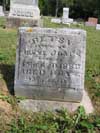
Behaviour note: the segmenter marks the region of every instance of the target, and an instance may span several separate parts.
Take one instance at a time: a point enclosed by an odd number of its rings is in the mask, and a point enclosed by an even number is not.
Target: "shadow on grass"
[[[15,70],[14,72],[15,66],[14,65],[0,64],[0,69],[2,76],[3,74],[3,79],[4,79],[7,85],[8,90],[11,95],[14,95],[14,74]]]

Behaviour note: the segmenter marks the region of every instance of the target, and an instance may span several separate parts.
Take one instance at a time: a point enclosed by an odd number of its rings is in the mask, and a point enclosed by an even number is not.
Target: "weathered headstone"
[[[86,23],[85,21],[85,25],[88,26],[96,26],[98,22],[98,19],[96,18],[92,18],[90,17]]]
[[[3,7],[1,5],[0,7],[0,16],[5,16],[3,11]]]
[[[35,26],[33,25],[37,26],[39,25],[40,17],[40,11],[38,5],[38,0],[11,0],[10,11],[8,19],[8,27],[15,27],[13,26],[18,27],[22,25],[22,24],[27,23],[28,26]]]
[[[73,19],[69,18],[69,8],[63,8],[63,12],[62,23],[64,24],[73,23]]]
[[[24,96],[30,98],[44,100],[74,101],[77,102],[81,101],[83,93],[84,87],[84,80],[85,64],[85,60],[86,38],[86,32],[83,30],[67,29],[37,28],[20,28],[19,31],[19,42],[17,48],[16,73],[15,71],[15,95],[20,96]]]

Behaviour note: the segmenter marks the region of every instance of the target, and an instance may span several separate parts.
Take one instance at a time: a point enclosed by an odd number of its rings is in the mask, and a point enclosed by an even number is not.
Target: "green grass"
[[[87,116],[85,112],[83,107],[79,107],[75,113],[73,114],[69,114],[65,109],[59,110],[61,111],[57,111],[54,113],[50,112],[40,113],[30,113],[30,115],[29,115],[26,113],[22,112],[19,116],[16,114],[16,119],[13,119],[13,120],[9,126],[10,126],[8,133],[99,133],[100,129],[100,117],[92,115]]]
[[[6,24],[6,19],[4,17],[0,17],[0,27],[3,27],[4,28]]]
[[[28,119],[33,122],[28,121],[26,116],[24,117],[18,116],[18,118],[14,119],[13,118],[13,123],[11,123],[9,132],[12,133],[12,132],[19,133],[31,132],[35,133],[56,133],[58,130],[58,133],[62,130],[65,130],[65,131],[61,133],[67,133],[67,130],[71,130],[71,127],[78,132],[75,133],[87,132],[91,132],[92,133],[92,130],[98,131],[98,133],[99,133],[100,127],[99,123],[100,121],[99,117],[95,116],[96,117],[87,117],[85,114],[86,118],[76,119],[77,120],[77,124],[75,125],[71,125],[71,124],[73,120],[73,116],[69,116],[69,115],[62,119],[63,115],[63,113],[61,116],[57,115],[57,117],[53,114],[49,116],[49,113],[47,116],[46,114],[41,116],[41,114],[37,114],[35,119]],[[79,28],[83,29],[87,31],[87,40],[86,59],[86,68],[85,81],[85,85],[88,91],[93,103],[96,110],[95,114],[100,114],[100,58],[100,31],[95,30],[95,28],[91,27],[86,27],[83,25],[71,25],[71,28]],[[17,34],[17,30],[15,29],[4,29],[5,22],[6,22],[4,18],[0,18],[0,80],[5,80],[9,89],[11,93],[13,89],[14,75],[14,67],[16,60],[16,50]],[[57,24],[50,23],[50,21],[51,17],[44,17],[44,27],[55,28],[61,28],[68,27],[67,25]],[[15,104],[12,97],[6,96],[1,95],[0,98],[1,99],[6,101],[12,105]],[[81,112],[78,112],[77,117],[79,118]],[[67,129],[68,125],[67,125],[69,121],[69,129]],[[80,131],[77,131],[80,127],[81,127]],[[53,122],[49,120],[53,120],[54,124]],[[64,129],[62,129],[64,124]],[[95,120],[94,124],[93,120]],[[81,125],[78,124],[82,123],[81,124]],[[15,97],[14,100],[15,102]],[[33,124],[34,126],[31,125]]]
[[[1,63],[4,64],[14,64],[15,62],[16,44],[17,35],[15,30],[9,30],[0,28],[0,65]]]

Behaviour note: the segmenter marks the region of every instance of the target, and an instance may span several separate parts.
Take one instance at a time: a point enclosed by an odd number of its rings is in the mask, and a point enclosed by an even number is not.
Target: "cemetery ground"
[[[6,29],[5,26],[5,19],[1,18],[0,19],[0,133],[53,133],[82,133],[90,133],[94,132],[99,133],[100,131],[100,58],[100,31],[97,31],[95,28],[91,27],[86,27],[81,23],[82,24],[71,25],[72,28],[79,28],[83,29],[87,31],[87,41],[86,62],[86,66],[85,83],[85,87],[88,92],[93,104],[95,109],[94,113],[90,115],[86,115],[83,107],[80,107],[74,114],[70,114],[64,109],[55,113],[48,112],[44,113],[31,113],[22,112],[18,107],[17,102],[21,99],[23,99],[23,97],[17,97],[13,96],[14,92],[13,90],[14,86],[14,73],[16,57],[16,50],[17,34],[17,30],[15,29]],[[51,18],[47,17],[44,17],[44,27],[57,27],[55,28],[64,27],[69,27],[66,25],[49,23]]]

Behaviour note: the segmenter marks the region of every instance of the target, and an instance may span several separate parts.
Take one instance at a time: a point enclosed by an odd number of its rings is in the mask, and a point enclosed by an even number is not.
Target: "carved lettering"
[[[84,71],[84,65],[85,65],[84,61],[85,61],[84,57],[85,49],[84,51],[85,45],[84,39],[82,36],[83,32],[79,30],[79,31],[75,30],[71,30],[71,29],[67,31],[67,29],[57,29],[33,28],[32,31],[28,28],[22,29],[21,27],[20,36],[20,43],[18,47],[18,54],[17,61],[18,59],[17,70],[16,74],[17,72],[16,80],[15,84],[20,85],[19,89],[20,91],[20,88],[26,88],[23,90],[28,90],[30,96],[32,92],[32,94],[37,96],[38,94],[49,99],[45,96],[47,95],[51,97],[50,99],[57,98],[59,99],[60,94],[61,95],[60,99],[66,99],[66,98],[69,94],[71,98],[70,100],[75,100],[77,96],[80,96],[81,89],[83,89]],[[27,16],[31,16],[30,11],[27,10],[25,11]],[[73,96],[73,95],[75,91],[75,95],[73,99]],[[79,34],[79,32],[82,32],[82,34]],[[21,13],[22,15],[22,11],[21,9]]]

